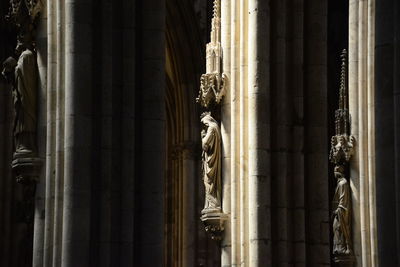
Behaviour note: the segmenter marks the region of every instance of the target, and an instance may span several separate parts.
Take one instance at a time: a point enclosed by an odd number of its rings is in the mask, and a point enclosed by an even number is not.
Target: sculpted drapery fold
[[[352,255],[351,232],[350,228],[351,222],[351,200],[349,184],[343,174],[343,168],[340,166],[336,166],[334,173],[337,180],[337,185],[333,199],[332,203],[333,209],[332,214],[333,220],[333,255]]]
[[[36,57],[33,51],[26,49],[21,54],[18,61],[15,72],[16,80],[16,87],[14,91],[15,96],[14,97],[14,103],[16,112],[15,127],[14,125],[15,141],[16,153],[31,153],[36,150],[35,145],[35,137],[37,117],[36,113],[37,111],[37,74]]]
[[[213,212],[221,212],[221,135],[218,123],[214,120],[209,113],[204,113],[201,120],[206,129],[202,130],[202,160],[203,164],[202,168],[203,174],[203,178],[205,189],[205,205],[202,214]]]

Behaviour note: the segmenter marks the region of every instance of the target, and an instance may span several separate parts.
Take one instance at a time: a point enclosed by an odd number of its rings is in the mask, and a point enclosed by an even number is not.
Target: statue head
[[[2,74],[5,78],[8,81],[6,82],[11,82],[14,72],[16,65],[17,67],[17,61],[12,57],[8,57],[3,63],[3,67]]]
[[[15,53],[18,57],[24,50],[28,49],[33,50],[34,45],[33,42],[33,34],[32,31],[34,30],[29,28],[33,27],[31,26],[30,25],[28,30],[21,29],[21,31],[17,38],[17,45],[15,49]]]
[[[216,123],[216,122],[213,117],[212,117],[210,112],[206,112],[202,113],[200,117],[201,121],[204,125],[209,126],[210,123]]]
[[[345,177],[344,176],[344,167],[341,165],[337,165],[339,166],[335,166],[334,170],[334,174],[337,179]]]

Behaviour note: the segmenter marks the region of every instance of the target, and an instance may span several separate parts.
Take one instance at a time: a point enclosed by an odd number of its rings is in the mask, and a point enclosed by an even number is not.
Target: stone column
[[[395,163],[395,175],[396,183],[395,181],[396,199],[396,233],[397,231],[396,237],[397,249],[396,253],[397,257],[397,263],[400,263],[400,5],[399,1],[394,1],[394,17],[393,21],[394,31],[394,57],[395,61],[393,66],[394,68],[393,78],[394,78],[393,84],[395,100],[394,101],[395,108],[394,112],[395,116],[394,120],[395,130],[395,148],[396,152]]]
[[[182,196],[181,196],[183,204],[182,206],[183,210],[183,214],[182,233],[183,237],[182,248],[182,256],[183,254],[182,266],[196,266],[196,251],[195,234],[197,223],[197,216],[195,201],[194,192],[196,192],[195,181],[196,173],[195,163],[196,165],[195,155],[197,146],[190,144],[185,144],[183,148],[182,155]]]
[[[122,91],[122,114],[121,123],[122,127],[121,132],[122,139],[121,152],[121,200],[122,206],[120,207],[121,211],[120,252],[120,262],[121,266],[133,266],[134,256],[132,252],[134,249],[134,216],[132,211],[134,210],[134,190],[135,164],[135,123],[136,119],[135,112],[136,107],[135,102],[135,84],[136,80],[141,78],[136,77],[136,70],[139,66],[136,65],[136,56],[135,52],[137,48],[137,39],[136,35],[137,23],[137,19],[135,1],[127,0],[123,0],[123,4],[120,10],[123,15],[122,45],[123,49],[123,56],[122,60],[124,68]]]
[[[359,0],[351,0],[349,3],[349,108],[351,116],[351,134],[355,136],[356,141],[355,154],[350,164],[351,168],[350,173],[350,184],[353,195],[353,240],[357,266],[376,266],[377,260],[376,240],[377,240],[375,219],[376,221],[375,184],[375,138],[374,131],[375,127],[374,116],[374,42],[375,14],[374,10],[375,2],[374,0],[363,1]]]
[[[238,43],[240,22],[239,15],[239,1],[231,1],[230,10],[230,32],[231,36],[229,45],[230,47],[230,68],[229,87],[231,104],[230,102],[230,123],[231,121],[230,130],[231,135],[230,142],[230,150],[231,154],[230,169],[231,179],[230,183],[231,191],[231,201],[230,199],[231,207],[231,265],[237,265],[241,263],[240,244],[240,203],[239,174],[239,155],[238,151],[239,139],[239,108],[238,109],[239,101],[239,93],[238,52],[239,47]]]
[[[224,236],[221,245],[221,266],[231,266],[231,262],[234,257],[232,249],[232,235],[235,235],[236,231],[235,225],[234,223],[236,216],[233,212],[232,205],[232,189],[231,182],[235,178],[232,174],[232,160],[231,153],[232,149],[231,142],[231,131],[232,127],[231,116],[231,96],[232,92],[231,85],[227,85],[228,90],[226,95],[223,100],[221,107],[221,121],[222,151],[222,181],[223,185],[222,202],[222,208],[225,213],[229,215],[229,219],[226,223]],[[221,1],[221,45],[225,55],[223,58],[223,63],[222,70],[227,76],[229,82],[231,79],[231,51],[230,47],[231,39],[231,4],[235,1]]]
[[[245,264],[248,264],[248,257],[245,256],[249,254],[249,222],[248,218],[249,206],[248,201],[249,197],[248,182],[248,171],[246,162],[249,160],[249,152],[248,148],[249,140],[249,125],[248,118],[249,114],[248,95],[248,50],[249,42],[248,38],[251,28],[249,28],[248,17],[249,10],[247,1],[240,1],[238,18],[240,19],[239,44],[238,62],[240,67],[238,68],[240,80],[238,94],[239,92],[239,121],[240,129],[238,132],[240,137],[239,140],[239,159],[240,163],[239,168],[239,188],[240,192],[239,203],[241,216],[240,217],[240,224],[241,228],[240,233],[240,255],[243,255],[245,260]]]
[[[270,1],[258,0],[249,0],[249,36],[248,72],[249,116],[249,150],[248,169],[249,175],[248,179],[249,213],[249,255],[248,253],[249,266],[271,266],[272,262],[271,245],[271,192],[270,159],[270,129],[271,125],[269,120],[270,96],[270,31],[268,30],[270,26]]]
[[[140,5],[142,9],[140,17],[143,29],[139,34],[140,46],[137,55],[139,55],[137,68],[141,68],[137,72],[143,74],[138,83],[140,93],[137,96],[137,112],[141,122],[137,127],[137,137],[136,162],[138,170],[135,175],[135,193],[135,215],[135,253],[134,264],[138,266],[162,266],[163,258],[163,245],[164,219],[163,200],[165,145],[165,59],[165,1],[151,0],[145,1]]]
[[[376,107],[374,110],[376,118],[375,132],[376,136],[376,209],[378,241],[378,260],[379,266],[395,266],[399,264],[400,260],[400,181],[400,118],[399,114],[400,110],[400,96],[399,79],[400,75],[399,42],[399,36],[400,4],[395,0],[382,0],[376,1],[376,44],[374,47],[376,55],[375,60],[375,72],[376,76],[375,87],[375,103]]]
[[[57,34],[57,41],[56,60],[57,64],[55,77],[48,77],[48,79],[55,79],[56,90],[55,95],[51,96],[51,97],[56,99],[51,101],[55,107],[53,107],[49,104],[48,108],[52,109],[56,109],[55,114],[50,118],[55,121],[48,122],[48,127],[55,127],[55,140],[50,150],[54,152],[49,154],[55,156],[54,168],[55,172],[54,183],[54,211],[53,240],[52,267],[61,266],[62,252],[62,238],[64,218],[63,215],[64,183],[64,174],[65,170],[64,166],[65,152],[65,148],[64,144],[65,138],[65,57],[66,48],[65,37],[66,24],[65,26],[65,1],[57,1],[55,13],[51,14],[56,16],[56,22],[57,26],[56,30]],[[52,90],[48,84],[48,91]],[[47,175],[52,175],[51,170]],[[48,46],[52,47],[53,43]],[[49,145],[47,150],[50,151]]]

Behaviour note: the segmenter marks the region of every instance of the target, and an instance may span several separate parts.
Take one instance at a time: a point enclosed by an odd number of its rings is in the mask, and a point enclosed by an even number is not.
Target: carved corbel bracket
[[[353,255],[336,255],[338,256],[334,256],[333,260],[338,266],[345,267],[353,267],[354,265],[355,260],[355,256]]]
[[[222,235],[224,231],[224,224],[227,219],[228,221],[228,215],[221,212],[215,211],[216,212],[211,212],[203,214],[201,217],[201,219],[205,227],[206,232],[209,234],[212,240],[218,241],[222,240]]]
[[[23,184],[29,184],[33,182],[37,183],[43,163],[42,159],[38,158],[18,158],[13,160],[12,164],[12,168],[14,173],[16,177],[17,182]]]
[[[37,184],[43,162],[40,158],[19,158],[12,161],[12,169],[18,183],[22,185],[23,194],[23,198],[21,204],[20,216],[22,219],[22,221],[28,225],[32,225],[33,224],[36,184]]]
[[[22,216],[26,219],[23,221],[29,225],[33,223],[34,205],[34,201],[36,189],[36,185],[39,179],[40,173],[43,163],[42,159],[38,158],[18,158],[13,160],[12,165],[12,169],[15,176],[17,182],[23,186],[23,200],[22,204],[25,208],[23,210],[24,215]]]

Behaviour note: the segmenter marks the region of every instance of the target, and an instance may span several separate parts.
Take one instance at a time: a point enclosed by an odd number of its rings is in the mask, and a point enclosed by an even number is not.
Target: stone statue
[[[201,133],[202,143],[202,172],[205,189],[205,206],[201,214],[217,212],[221,212],[221,141],[221,137],[219,125],[215,119],[208,112],[201,114],[201,121],[204,126],[204,128]]]
[[[334,257],[338,257],[349,256],[353,255],[352,249],[351,234],[351,198],[349,185],[344,175],[344,167],[339,165],[335,167],[334,171],[335,177],[337,180],[337,184],[332,204],[333,208],[332,214],[333,224],[333,253]]]
[[[18,57],[18,61],[11,57],[4,61],[2,74],[11,85],[13,92],[13,100],[15,112],[15,117],[13,130],[15,150],[14,158],[25,157],[34,154],[36,150],[35,142],[37,114],[37,93],[38,79],[36,57],[29,34],[25,35],[20,35],[18,38],[18,43],[16,49],[16,54]]]

